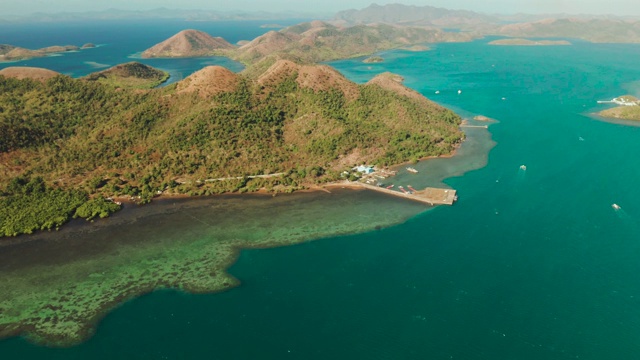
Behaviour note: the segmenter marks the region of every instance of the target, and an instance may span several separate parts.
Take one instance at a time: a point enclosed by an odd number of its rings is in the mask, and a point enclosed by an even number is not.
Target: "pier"
[[[353,185],[360,186],[367,189],[399,197],[421,202],[432,206],[437,205],[452,205],[457,199],[456,194],[456,190],[452,189],[448,189],[428,187],[423,190],[416,191],[412,193],[408,192],[402,192],[391,190],[386,188],[358,182],[352,182],[348,185]]]
[[[488,125],[462,125],[459,127],[464,128],[483,128],[487,129],[488,127]]]

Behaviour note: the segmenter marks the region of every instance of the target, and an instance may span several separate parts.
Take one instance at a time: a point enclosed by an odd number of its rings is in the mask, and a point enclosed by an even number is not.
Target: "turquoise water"
[[[633,359],[640,351],[640,189],[636,184],[640,174],[636,154],[640,153],[640,128],[595,120],[589,114],[605,107],[595,102],[627,93],[638,95],[640,46],[578,43],[567,47],[491,47],[483,40],[471,43],[436,45],[432,51],[420,53],[397,51],[383,53],[386,63],[365,65],[356,60],[334,62],[333,66],[355,81],[364,82],[382,70],[403,74],[407,85],[467,116],[480,114],[500,120],[489,128],[495,145],[484,168],[444,180],[459,192],[460,202],[423,213],[403,224],[370,233],[327,239],[284,248],[243,251],[230,272],[244,283],[239,288],[216,295],[191,295],[170,291],[155,292],[124,304],[101,322],[93,339],[69,350],[38,347],[18,338],[0,341],[0,354],[9,358],[92,359],[104,358],[325,359]],[[386,211],[372,203],[371,211]]]

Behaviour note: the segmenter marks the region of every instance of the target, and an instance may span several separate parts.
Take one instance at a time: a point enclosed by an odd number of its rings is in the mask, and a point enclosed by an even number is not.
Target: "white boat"
[[[616,210],[620,210],[621,208],[620,206],[614,203],[613,205],[612,203],[612,208]]]
[[[521,165],[519,168],[522,170],[526,170],[527,169],[526,165]]]
[[[460,90],[458,90],[458,94],[461,94],[463,92]]]
[[[435,94],[439,94],[440,92],[438,89],[436,92],[435,90]]]
[[[418,173],[418,169],[417,171],[416,169],[412,167],[408,167],[405,169],[409,172],[414,173]]]

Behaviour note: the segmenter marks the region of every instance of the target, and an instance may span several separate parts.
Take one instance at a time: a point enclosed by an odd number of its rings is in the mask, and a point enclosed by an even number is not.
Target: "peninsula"
[[[598,101],[598,103],[611,103],[619,105],[613,108],[601,111],[596,114],[602,117],[609,118],[621,119],[626,120],[633,120],[640,121],[640,100],[633,96],[629,95],[625,95],[613,99],[610,101]]]

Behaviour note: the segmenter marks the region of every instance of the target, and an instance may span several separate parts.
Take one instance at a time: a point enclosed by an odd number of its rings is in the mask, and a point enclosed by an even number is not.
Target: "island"
[[[344,27],[317,20],[291,26],[278,31],[270,31],[250,41],[239,42],[237,48],[220,38],[214,38],[210,35],[196,30],[185,30],[143,52],[141,57],[192,57],[217,55],[226,56],[249,66],[271,56],[275,56],[301,62],[315,63],[340,59],[360,57],[388,49],[401,48],[424,50],[424,43],[435,42],[455,42],[470,41],[478,36],[467,33],[450,33],[434,28],[395,26],[384,24],[373,24]]]
[[[535,40],[520,38],[510,38],[508,39],[501,39],[492,41],[487,44],[490,45],[515,46],[563,46],[572,45],[569,41],[563,40]]]
[[[0,44],[0,62],[27,60],[33,58],[44,57],[51,54],[80,50],[81,48],[73,45],[61,46],[51,46],[35,50],[33,50],[6,44]]]
[[[260,28],[269,29],[278,29],[285,28],[286,26],[278,24],[272,23],[268,24],[264,24],[260,26]]]
[[[428,51],[432,49],[428,46],[424,45],[417,44],[419,45],[414,45],[402,47],[401,49],[404,50],[414,52],[419,52]]]
[[[620,106],[598,112],[597,115],[606,118],[611,118],[627,120],[633,120],[640,121],[640,100],[632,95],[625,95],[613,99],[610,101],[598,101],[598,103],[612,103]]]
[[[378,56],[373,56],[368,58],[367,58],[362,61],[364,63],[379,63],[384,62],[384,59],[382,57]]]
[[[118,209],[117,202],[128,200],[144,203],[161,194],[207,195],[234,192],[290,192],[344,179],[341,174],[362,162],[384,167],[432,156],[451,154],[461,141],[460,117],[401,84],[401,77],[390,74],[381,74],[363,85],[354,84],[329,66],[299,63],[270,56],[238,75],[220,66],[208,66],[177,83],[163,88],[143,90],[140,81],[162,81],[163,73],[138,63],[123,64],[78,80],[59,75],[42,82],[3,76],[0,80],[1,103],[5,116],[0,119],[0,129],[4,135],[0,141],[0,235],[11,236],[59,227],[71,217],[105,216]],[[9,121],[19,113],[23,121],[18,123]],[[50,111],[61,104],[65,111]],[[47,123],[39,121],[46,113]]]
[[[219,37],[213,37],[205,32],[189,29],[181,31],[170,38],[146,50],[142,54],[142,58],[159,58],[196,57],[219,55],[225,56],[228,50],[235,49],[235,46],[231,44]]]
[[[169,79],[168,73],[137,62],[124,63],[105,70],[87,75],[84,79],[91,81],[95,81],[113,86],[119,88],[126,88],[149,89],[154,88],[163,83]]]

